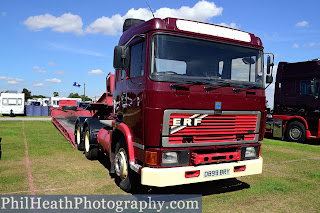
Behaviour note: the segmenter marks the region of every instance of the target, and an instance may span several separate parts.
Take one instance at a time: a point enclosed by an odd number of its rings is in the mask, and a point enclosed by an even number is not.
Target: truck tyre
[[[305,141],[306,136],[306,132],[305,127],[302,123],[297,121],[290,122],[286,129],[286,137],[288,141],[293,142],[297,142],[301,143]]]
[[[116,175],[115,180],[119,187],[123,190],[127,192],[136,193],[140,185],[139,175],[132,170],[129,165],[129,160],[128,151],[125,139],[124,137],[121,137],[117,143],[115,149],[114,166]]]
[[[77,145],[77,149],[81,151],[84,151],[84,142],[81,136],[81,127],[79,123],[77,123],[75,129],[75,141]]]
[[[84,151],[85,155],[88,160],[97,160],[99,155],[99,150],[97,146],[95,147],[92,146],[90,142],[90,132],[89,127],[86,127],[84,133]]]

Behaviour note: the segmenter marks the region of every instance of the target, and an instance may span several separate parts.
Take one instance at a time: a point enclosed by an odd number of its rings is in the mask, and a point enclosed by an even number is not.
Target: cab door
[[[143,93],[145,86],[145,80],[146,72],[145,74],[146,41],[141,41],[130,45],[130,66],[124,83],[126,88],[122,91],[121,98],[122,105],[123,111],[123,121],[132,129],[134,137],[134,142],[141,144],[143,144],[143,98]]]

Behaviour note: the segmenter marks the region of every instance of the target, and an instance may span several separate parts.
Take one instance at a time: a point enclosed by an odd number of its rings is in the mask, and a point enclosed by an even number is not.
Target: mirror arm
[[[137,34],[135,35],[126,42],[123,46],[127,47],[130,42],[136,38],[139,37],[144,39],[146,36],[145,34]]]

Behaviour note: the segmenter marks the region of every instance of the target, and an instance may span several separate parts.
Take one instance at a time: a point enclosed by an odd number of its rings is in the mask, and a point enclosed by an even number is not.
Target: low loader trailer
[[[59,130],[70,143],[75,147],[77,147],[77,146],[74,133],[75,131],[75,123],[78,118],[79,117],[83,117],[88,118],[92,117],[92,113],[90,111],[86,110],[85,110],[81,107],[77,107],[77,101],[75,100],[60,100],[59,107],[52,107],[50,110],[50,116],[52,117],[52,121],[53,123]]]
[[[107,90],[96,103],[92,103],[85,109],[91,113],[74,117],[74,126],[69,127],[61,117],[52,114],[55,126],[62,125],[68,132],[70,142],[78,149],[84,151],[86,157],[91,160],[97,159],[100,152],[110,161],[110,173],[114,176],[121,189],[128,192],[134,192],[142,185],[161,187],[194,183],[258,174],[262,172],[261,142],[265,129],[266,114],[265,82],[271,83],[270,68],[272,64],[268,55],[267,78],[264,80],[264,54],[261,40],[253,34],[217,25],[187,20],[172,18],[161,19],[155,18],[148,21],[129,19],[125,21],[119,44],[114,50],[114,62],[115,74],[109,74],[106,80]]]

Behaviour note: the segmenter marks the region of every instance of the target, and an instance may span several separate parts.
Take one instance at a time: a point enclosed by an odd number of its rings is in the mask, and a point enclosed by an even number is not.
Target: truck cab
[[[275,84],[274,107],[272,118],[267,125],[267,132],[272,133],[273,137],[284,139],[293,142],[303,142],[308,139],[320,138],[320,103],[319,94],[320,72],[320,63],[318,59],[308,61],[292,63],[284,62],[279,62]]]
[[[113,115],[116,121],[111,132],[121,124],[127,127],[130,137],[125,136],[127,142],[122,154],[117,146],[107,145],[116,158],[111,157],[117,175],[124,181],[130,176],[128,172],[122,172],[129,167],[141,176],[141,184],[161,187],[257,174],[262,172],[261,142],[265,129],[266,112],[265,108],[266,104],[263,62],[264,58],[263,48],[261,40],[253,34],[217,25],[187,20],[172,18],[161,19],[155,18],[146,22],[140,20],[128,19],[124,25],[124,31],[114,52],[114,65],[115,71],[113,95]],[[111,143],[109,138],[101,141],[101,143]],[[111,137],[106,134],[102,134],[105,138]],[[128,162],[128,166],[123,166],[124,162]]]

